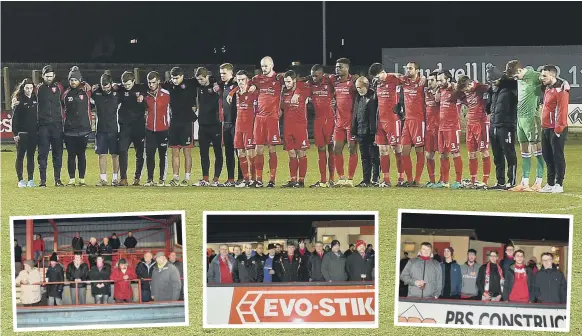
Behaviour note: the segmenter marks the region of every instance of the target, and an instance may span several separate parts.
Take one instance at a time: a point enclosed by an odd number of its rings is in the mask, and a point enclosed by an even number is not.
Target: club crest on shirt
[[[137,97],[138,96],[140,95],[140,92],[137,92],[135,93]]]
[[[183,89],[185,89],[186,85],[185,87],[185,84],[181,84],[183,85],[179,86]]]
[[[208,88],[208,93],[212,93],[213,91],[213,89],[212,88]]]
[[[129,92],[125,92],[125,96],[128,97],[129,96]]]
[[[55,93],[56,93],[57,88],[56,87],[52,87],[52,92]]]
[[[112,95],[115,96],[116,96],[117,92],[113,92]]]
[[[85,96],[81,95],[79,97],[80,100],[83,100],[83,97]]]

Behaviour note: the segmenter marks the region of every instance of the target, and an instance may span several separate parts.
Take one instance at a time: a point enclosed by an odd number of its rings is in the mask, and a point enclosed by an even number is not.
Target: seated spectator
[[[64,271],[62,266],[57,260],[57,255],[54,251],[50,258],[49,266],[46,271],[46,275],[45,276],[48,282],[52,283],[61,282],[56,284],[47,284],[46,287],[48,298],[48,305],[53,306],[55,305],[60,306],[62,303],[62,297],[64,286]]]
[[[137,278],[139,278],[141,282],[141,292],[142,302],[148,302],[152,301],[150,283],[153,272],[153,268],[155,265],[155,261],[152,260],[152,252],[146,252],[141,260],[136,267],[135,271]]]
[[[235,272],[234,268],[238,266],[233,256],[228,253],[228,246],[224,244],[219,246],[219,254],[211,262],[207,274],[207,279],[208,283],[229,284],[234,282],[233,272]]]
[[[91,292],[93,297],[96,304],[107,304],[111,291],[111,286],[110,282],[98,282],[104,280],[110,280],[111,269],[109,265],[105,263],[102,256],[98,256],[96,259],[96,265],[90,269],[88,277],[90,281],[96,281],[91,283]]]
[[[132,283],[131,280],[135,280],[137,277],[134,271],[128,268],[128,264],[125,258],[121,258],[118,263],[118,267],[113,268],[111,275],[111,280],[115,280],[114,287],[114,299],[116,303],[128,303],[132,301],[133,297]]]
[[[66,277],[69,282],[70,294],[72,304],[77,304],[77,296],[78,294],[79,304],[86,304],[86,289],[87,285],[83,282],[88,280],[89,266],[85,263],[82,262],[82,257],[81,252],[75,252],[74,259],[67,267],[66,272]]]
[[[179,271],[175,266],[168,262],[167,258],[165,256],[164,252],[158,252],[156,255],[156,265],[154,268],[152,276],[151,287],[152,299],[159,302],[168,301],[179,301],[182,284]]]
[[[27,260],[23,263],[25,268],[20,272],[15,280],[15,284],[20,284],[21,289],[20,292],[20,300],[23,305],[27,307],[32,306],[37,306],[40,304],[42,296],[41,293],[41,286],[42,278],[41,274],[38,269],[34,265],[34,260]]]
[[[177,268],[180,274],[181,283],[182,283],[181,287],[180,296],[180,300],[184,300],[184,294],[183,271],[183,264],[182,262],[177,260],[176,252],[171,252],[169,256],[169,262]]]

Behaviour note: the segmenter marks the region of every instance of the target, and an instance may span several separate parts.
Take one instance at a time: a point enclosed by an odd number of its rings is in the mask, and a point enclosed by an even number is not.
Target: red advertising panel
[[[11,122],[12,124],[12,115],[5,111],[2,111],[1,114],[0,135],[0,139],[4,140],[7,139],[11,139],[13,138],[12,127]]]
[[[356,322],[374,322],[375,308],[375,286],[302,286],[289,288],[281,287],[266,288],[254,287],[235,287],[233,295],[230,313],[229,324],[264,323],[282,323],[297,322],[301,323]]]

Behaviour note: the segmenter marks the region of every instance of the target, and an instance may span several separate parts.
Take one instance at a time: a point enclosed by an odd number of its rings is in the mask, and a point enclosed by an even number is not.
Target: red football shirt
[[[311,96],[312,102],[315,112],[315,119],[324,119],[331,118],[335,115],[331,104],[334,94],[333,84],[330,77],[323,77],[322,81],[318,83],[311,82]]]
[[[262,74],[254,76],[251,81],[251,84],[256,86],[258,93],[258,105],[257,116],[269,116],[278,120],[278,114],[281,104],[281,95],[284,84],[282,79],[278,79],[276,72],[270,77]]]
[[[257,91],[251,93],[247,91],[247,92],[241,94],[240,87],[236,94],[237,96],[236,100],[237,108],[237,118],[236,122],[235,129],[240,132],[252,132],[256,110],[257,99],[258,95],[259,95]]]
[[[461,99],[461,103],[468,107],[467,120],[468,123],[482,123],[488,121],[487,116],[485,111],[487,102],[485,94],[486,96],[489,86],[475,82],[471,82],[471,92],[465,93]]]
[[[352,75],[348,75],[347,79],[343,81],[336,75],[331,75],[330,78],[333,82],[335,92],[336,104],[336,126],[343,128],[347,128],[351,127],[353,110],[353,105],[357,92],[353,80]]]
[[[457,101],[453,98],[454,89],[451,87],[439,90],[439,96],[437,96],[437,100],[440,104],[440,111],[439,130],[442,131],[459,130],[460,126],[459,113],[457,107]]]
[[[399,79],[393,75],[388,74],[384,81],[380,81],[376,87],[376,91],[378,102],[378,122],[393,122],[398,120],[398,116],[394,112],[394,107],[398,102],[398,95],[396,91],[397,87],[400,83]]]
[[[300,125],[301,126],[307,126],[307,106],[306,102],[311,90],[308,83],[297,82],[295,90],[291,90],[283,89],[283,107],[284,123],[285,127]],[[298,103],[291,103],[292,98],[295,94],[299,95]]]
[[[427,123],[426,124],[426,131],[439,131],[440,107],[440,103],[436,101],[437,93],[433,93],[430,89],[426,88],[425,91],[426,118]]]
[[[404,91],[404,100],[406,119],[411,120],[425,121],[425,113],[424,88],[426,85],[426,79],[419,76],[415,81],[407,77],[401,76],[399,79]]]

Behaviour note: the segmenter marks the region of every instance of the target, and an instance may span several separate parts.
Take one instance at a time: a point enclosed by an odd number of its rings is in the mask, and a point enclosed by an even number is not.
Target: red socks
[[[389,183],[390,181],[390,177],[389,173],[390,167],[390,156],[388,155],[381,155],[380,158],[380,164],[381,170],[383,174],[383,178],[384,182]]]
[[[453,158],[456,176],[456,182],[461,183],[462,181],[462,179],[463,165],[461,156],[456,156],[458,157]]]
[[[430,183],[436,183],[435,178],[435,162],[434,158],[432,159],[427,159],[427,168],[430,181]]]
[[[416,152],[416,159],[417,157],[416,165],[416,169],[414,181],[418,184],[420,181],[424,168],[425,157],[425,153],[423,152]]]
[[[344,168],[344,159],[343,154],[335,154],[334,157],[335,163],[335,167],[340,178],[345,177]]]
[[[249,180],[249,171],[248,160],[246,156],[244,157],[239,157],[240,165],[241,165],[241,169],[243,173],[244,180],[247,181]]]
[[[487,184],[488,182],[489,177],[491,169],[491,160],[490,156],[488,156],[482,158],[483,170],[483,183]]]
[[[278,164],[277,159],[277,154],[275,153],[269,153],[269,159],[270,177],[270,181],[274,182],[276,178],[277,164]]]
[[[398,173],[398,181],[400,181],[404,180],[404,171],[402,163],[402,153],[395,153],[396,164]]]
[[[262,181],[264,164],[264,154],[257,154],[255,158],[255,164],[257,177],[257,181]]]
[[[352,180],[354,176],[356,171],[358,160],[358,155],[356,154],[350,154],[349,158],[348,173],[348,179]]]
[[[256,170],[255,161],[255,157],[250,157],[250,170],[251,178],[254,182],[256,179],[256,175],[257,177]]]
[[[406,175],[408,183],[413,181],[412,168],[412,163],[410,155],[402,155],[402,167]]]
[[[334,155],[332,151],[329,151],[328,154],[327,159],[329,174],[329,180],[333,181],[335,176],[335,174]]]
[[[307,158],[305,155],[304,157],[300,157],[298,160],[299,170],[299,182],[304,182],[307,170]]]
[[[471,183],[475,183],[478,169],[478,163],[477,158],[469,158],[469,168],[471,180]]]
[[[327,159],[326,152],[324,151],[319,151],[318,154],[318,163],[320,175],[320,182],[324,183],[327,182],[326,172],[327,168]]]
[[[289,160],[289,164],[290,176],[292,181],[296,181],[297,179],[298,164],[299,165],[297,158],[290,157]]]
[[[450,162],[449,158],[441,158],[440,161],[440,167],[441,181],[448,184],[449,180]]]

